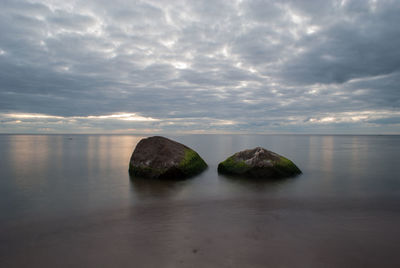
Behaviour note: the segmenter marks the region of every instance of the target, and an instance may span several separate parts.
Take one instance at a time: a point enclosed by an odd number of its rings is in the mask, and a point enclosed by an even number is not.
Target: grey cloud
[[[398,71],[400,67],[400,53],[397,48],[400,44],[400,32],[397,26],[400,22],[399,18],[396,14],[400,11],[400,6],[395,4],[379,7],[373,11],[369,9],[356,9],[359,5],[351,5],[351,12],[347,13],[319,32],[312,36],[303,38],[297,45],[304,48],[305,52],[287,62],[283,67],[283,79],[287,79],[297,83],[309,84],[318,83],[343,83],[353,78],[374,76],[392,73]],[[354,14],[354,9],[358,10],[358,14]]]
[[[370,120],[369,123],[382,124],[384,125],[389,124],[393,124],[400,125],[400,117],[394,117],[392,118],[385,118],[373,120]]]
[[[3,0],[2,3],[2,10],[4,15],[4,13],[8,14],[13,13],[23,14],[29,16],[38,16],[47,15],[51,13],[51,10],[46,5],[39,3],[34,3],[25,1],[11,0]]]
[[[60,132],[84,126],[84,130],[157,129],[161,131],[199,130],[206,131],[252,131],[256,132],[281,131],[301,132],[336,128],[338,132],[352,126],[360,131],[367,129],[367,124],[383,125],[396,119],[400,98],[399,89],[400,71],[399,4],[394,1],[380,1],[373,5],[364,1],[348,1],[342,6],[339,1],[167,1],[105,1],[44,2],[36,3],[17,1],[5,1],[0,16],[0,99],[1,131],[35,131],[34,122]],[[81,117],[107,115],[121,112],[156,118],[157,121],[141,122],[77,119],[71,121],[71,117]],[[60,116],[63,120],[23,119],[16,123],[5,114],[26,113]],[[318,120],[331,117],[336,121],[330,124],[319,125]],[[365,113],[370,113],[368,120],[361,119]],[[354,122],[345,117],[357,118]]]
[[[50,25],[55,25],[65,30],[79,30],[77,31],[85,30],[89,27],[94,25],[96,21],[93,17],[85,15],[77,14],[70,13],[62,11],[57,11],[48,18],[47,23],[52,24]]]

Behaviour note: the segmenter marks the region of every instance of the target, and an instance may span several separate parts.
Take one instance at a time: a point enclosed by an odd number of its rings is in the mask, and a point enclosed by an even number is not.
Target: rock
[[[257,148],[241,151],[229,157],[218,165],[218,172],[233,175],[239,175],[247,177],[260,178],[280,178],[293,176],[301,173],[301,170],[290,160],[280,155],[260,147],[255,147]]]
[[[189,177],[199,173],[206,169],[207,165],[201,157],[192,149],[184,145],[164,137],[156,136],[143,139],[138,143],[130,159],[129,172],[132,176],[148,178],[173,179],[180,179]]]

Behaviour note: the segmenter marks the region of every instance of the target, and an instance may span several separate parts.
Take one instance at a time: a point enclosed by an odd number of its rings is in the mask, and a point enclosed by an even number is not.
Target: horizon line
[[[235,132],[217,133],[205,133],[197,132],[199,133],[176,132],[154,133],[108,133],[103,133],[0,133],[0,135],[108,135],[123,136],[127,135],[146,136],[151,136],[174,135],[288,135],[309,136],[313,136],[311,135],[318,136],[400,136],[400,133],[362,133],[364,134],[356,133],[244,133],[246,132],[240,133]]]

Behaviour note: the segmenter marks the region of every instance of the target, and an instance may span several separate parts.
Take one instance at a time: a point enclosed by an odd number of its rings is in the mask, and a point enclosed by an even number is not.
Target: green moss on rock
[[[290,160],[282,156],[281,156],[280,160],[275,163],[274,167],[276,171],[279,175],[286,176],[290,176],[298,174],[302,173],[301,172],[301,170]]]
[[[233,156],[229,157],[224,161],[218,164],[218,172],[230,174],[243,174],[247,172],[250,168],[248,165],[246,165],[244,161],[236,160],[235,159]]]
[[[182,172],[185,176],[191,176],[199,173],[208,167],[207,166],[207,165],[201,157],[194,150],[187,148],[185,151],[184,157],[180,163],[179,163],[178,167]]]

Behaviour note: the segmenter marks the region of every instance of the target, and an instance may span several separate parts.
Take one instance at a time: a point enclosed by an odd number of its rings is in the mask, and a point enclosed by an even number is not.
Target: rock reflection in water
[[[156,198],[168,199],[168,197],[173,196],[182,189],[186,182],[185,180],[171,180],[151,179],[138,177],[130,176],[131,186],[132,190],[136,195],[139,199]]]

